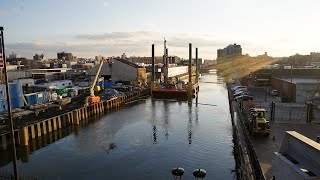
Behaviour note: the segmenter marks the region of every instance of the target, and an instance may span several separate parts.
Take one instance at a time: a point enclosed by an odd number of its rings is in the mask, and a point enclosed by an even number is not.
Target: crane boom
[[[103,65],[104,61],[102,60],[101,59],[99,67],[97,71],[97,73],[94,80],[92,86],[91,84],[90,92],[90,96],[94,97],[95,96],[94,92],[94,88],[98,79],[99,75]]]

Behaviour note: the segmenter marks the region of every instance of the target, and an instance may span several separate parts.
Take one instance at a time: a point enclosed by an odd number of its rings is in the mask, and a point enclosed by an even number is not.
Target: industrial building
[[[271,80],[271,84],[272,88],[278,90],[282,99],[283,102],[290,102],[303,103],[314,100],[315,99],[319,99],[320,97],[320,79],[302,78],[282,78],[272,77]]]
[[[112,64],[112,68],[111,77],[113,82],[122,81],[133,81],[137,80],[139,81],[146,82],[147,80],[146,68],[141,67],[136,64],[123,59],[119,59],[114,59],[114,63]]]
[[[104,78],[104,80],[107,80],[111,78],[111,70],[112,64],[109,64],[105,62],[104,61],[101,69],[100,74],[99,76]],[[97,73],[98,69],[100,65],[100,64],[97,65],[88,70],[87,71],[87,72],[91,78],[91,80],[92,82],[94,78]]]

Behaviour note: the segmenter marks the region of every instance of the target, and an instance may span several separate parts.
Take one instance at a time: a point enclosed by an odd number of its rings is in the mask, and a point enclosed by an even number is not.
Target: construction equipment
[[[101,70],[104,62],[104,60],[101,60],[100,63],[99,67],[96,74],[95,78],[90,88],[90,96],[88,97],[88,101],[89,103],[93,103],[100,102],[101,100],[100,96],[95,96],[95,91],[97,92],[101,90],[101,87],[97,85],[96,84]],[[109,63],[108,60],[107,62]]]
[[[263,108],[256,108],[255,101],[254,103],[253,97],[249,96],[239,96],[239,98],[236,98],[236,102],[238,103],[240,110],[243,114],[246,126],[250,133],[251,134],[259,134],[267,136],[271,135],[270,134],[270,126],[269,122],[266,118],[266,110]]]
[[[269,122],[266,118],[265,116],[266,114],[266,110],[263,108],[251,108],[250,110],[250,114],[246,114],[246,119],[245,117],[247,127],[250,132],[251,133],[256,134],[260,134],[265,136],[269,136],[270,134],[270,126]]]

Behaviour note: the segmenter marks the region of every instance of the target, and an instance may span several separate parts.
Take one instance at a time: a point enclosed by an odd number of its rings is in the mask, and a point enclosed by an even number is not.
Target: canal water
[[[37,144],[41,143],[43,147],[33,151],[29,148],[26,152],[19,150],[21,158],[18,162],[19,173],[30,176],[43,177],[47,179],[163,179],[174,179],[171,173],[171,169],[178,166],[185,168],[185,173],[182,179],[193,179],[192,172],[199,167],[207,170],[207,179],[233,179],[234,159],[232,153],[232,128],[229,110],[227,91],[225,86],[215,74],[206,74],[200,78],[200,92],[197,105],[195,98],[191,104],[167,100],[154,100],[150,98],[137,101],[127,105],[120,110],[105,115],[89,123],[83,124],[81,128],[59,134],[63,136],[52,142],[34,142]],[[4,163],[2,159],[0,170],[12,172],[12,163]],[[2,154],[1,158],[9,158]]]

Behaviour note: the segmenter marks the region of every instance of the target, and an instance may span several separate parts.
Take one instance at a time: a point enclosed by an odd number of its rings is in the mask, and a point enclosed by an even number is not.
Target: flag
[[[2,49],[3,48],[2,45],[2,39],[1,38],[3,37],[0,37],[0,68],[3,68],[3,61],[4,59]]]

